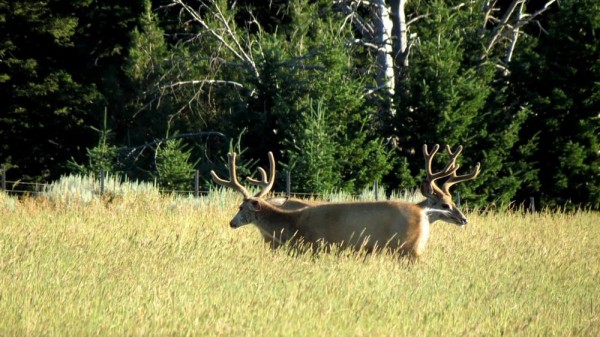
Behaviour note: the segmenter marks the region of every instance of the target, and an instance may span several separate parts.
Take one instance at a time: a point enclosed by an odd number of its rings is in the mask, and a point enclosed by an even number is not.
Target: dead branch
[[[526,4],[528,0],[513,0],[500,19],[497,18],[492,14],[500,10],[496,6],[497,0],[492,1],[487,1],[484,5],[482,9],[484,13],[484,20],[482,28],[483,33],[488,24],[493,23],[494,27],[488,41],[485,46],[481,59],[482,61],[486,59],[493,49],[501,40],[505,39],[509,40],[508,48],[505,54],[504,61],[507,65],[510,61],[518,39],[521,33],[521,28],[529,23],[536,22],[536,18],[549,9],[556,0],[547,0],[543,7],[531,14],[525,12]],[[485,35],[482,33],[482,37]]]
[[[223,26],[218,30],[208,25],[198,11],[192,8],[182,0],[173,0],[174,3],[178,5],[193,18],[194,22],[198,23],[203,29],[211,35],[233,54],[233,56],[248,66],[253,74],[257,79],[260,78],[259,72],[251,53],[246,51],[238,39],[227,20],[218,6],[210,7],[204,4],[201,6],[208,10]],[[232,40],[231,44],[228,40]]]
[[[238,88],[243,88],[244,86],[240,83],[233,81],[222,80],[210,79],[212,80],[206,79],[208,80],[199,80],[181,81],[168,84],[160,87],[161,90],[168,89],[173,89],[180,86],[191,85],[198,85],[196,84],[206,85],[204,84],[213,85],[220,84],[231,85]]]

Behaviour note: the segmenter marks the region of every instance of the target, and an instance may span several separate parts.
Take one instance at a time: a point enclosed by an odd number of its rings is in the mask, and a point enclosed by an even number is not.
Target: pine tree
[[[194,168],[198,162],[191,162],[191,150],[183,143],[183,139],[169,139],[164,142],[160,142],[155,150],[156,166],[155,177],[160,187],[165,190],[174,192],[191,191],[193,186]]]
[[[94,102],[101,101],[101,96],[96,88],[80,76],[81,60],[77,58],[77,41],[80,24],[77,16],[71,12],[76,8],[87,5],[85,1],[73,1],[59,10],[46,1],[0,1],[0,28],[4,37],[0,45],[0,95],[2,99],[0,115],[0,158],[10,166],[9,174],[19,179],[42,180],[56,178],[66,172],[66,162],[72,155],[80,161],[85,155],[85,148],[94,142],[93,134],[85,127],[93,121],[91,114],[95,107]]]
[[[474,141],[482,131],[481,117],[492,90],[490,86],[492,75],[487,67],[478,67],[474,61],[477,50],[471,49],[472,41],[475,37],[477,28],[472,21],[474,12],[458,10],[442,1],[435,1],[427,5],[423,12],[429,13],[415,27],[420,43],[413,48],[410,66],[407,70],[406,85],[408,95],[401,99],[397,108],[398,114],[393,121],[399,136],[399,147],[403,150],[401,154],[406,157],[414,177],[424,178],[424,168],[421,148],[423,144],[448,144],[453,148],[460,144],[465,147],[459,163],[466,171],[478,161],[484,161],[479,152],[487,150]],[[478,183],[471,182],[465,186],[457,186],[464,192],[461,199],[467,199],[464,195],[477,199],[469,189]],[[487,168],[485,161],[481,166],[484,173]]]
[[[87,175],[99,175],[102,173],[120,173],[120,169],[118,166],[119,149],[114,145],[110,145],[113,135],[112,130],[108,128],[107,119],[108,114],[105,109],[103,125],[101,129],[90,127],[99,135],[99,139],[97,145],[87,149],[88,164],[78,164],[74,158],[69,161],[68,165],[73,173]]]
[[[539,39],[531,41],[532,47],[524,54],[520,56],[512,73],[516,84],[518,99],[524,102],[530,102],[531,111],[520,137],[522,141],[533,138],[538,139],[538,145],[533,158],[539,181],[535,189],[524,189],[521,193],[537,197],[543,206],[565,206],[569,208],[576,206],[585,206],[600,207],[600,144],[598,136],[600,132],[600,86],[600,3],[592,0],[574,1],[562,1],[558,9],[549,15],[543,26],[547,28],[547,34],[542,34]]]

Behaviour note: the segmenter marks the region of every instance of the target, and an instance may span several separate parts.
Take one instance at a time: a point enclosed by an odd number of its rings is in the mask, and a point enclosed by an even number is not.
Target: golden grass
[[[471,225],[464,229],[440,222],[433,224],[430,242],[422,260],[412,265],[387,254],[368,256],[347,251],[326,254],[293,256],[284,250],[270,251],[262,242],[257,230],[250,226],[235,230],[228,228],[228,222],[235,213],[239,196],[221,190],[200,199],[164,197],[149,193],[108,202],[96,199],[83,203],[62,203],[43,198],[16,200],[0,194],[0,335],[5,336],[154,336],[177,335],[212,336],[481,336],[599,336],[600,329],[600,215],[596,212],[522,214],[516,213],[469,214]]]

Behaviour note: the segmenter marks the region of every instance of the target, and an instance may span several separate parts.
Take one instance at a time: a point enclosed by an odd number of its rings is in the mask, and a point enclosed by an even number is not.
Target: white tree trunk
[[[394,47],[393,54],[396,66],[398,67],[407,68],[409,64],[408,51],[408,26],[406,18],[405,9],[408,0],[392,0],[390,3],[394,27],[393,30],[393,37]]]
[[[379,88],[384,88],[386,100],[381,108],[385,110],[384,113],[391,115],[395,115],[395,110],[393,106],[393,99],[395,95],[395,78],[392,41],[393,31],[393,23],[390,17],[390,11],[384,0],[374,0],[372,14],[375,31],[374,37],[376,46],[378,46],[376,64],[377,62],[377,72],[376,80]]]

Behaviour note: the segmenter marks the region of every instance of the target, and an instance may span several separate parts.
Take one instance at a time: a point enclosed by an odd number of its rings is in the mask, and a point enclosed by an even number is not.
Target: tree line
[[[199,169],[208,184],[210,170],[224,171],[227,151],[241,152],[240,176],[253,174],[255,167],[267,165],[267,151],[274,151],[279,169],[293,172],[293,191],[318,193],[336,191],[357,192],[376,181],[389,189],[416,189],[425,176],[422,144],[464,145],[460,166],[466,172],[480,161],[482,171],[477,180],[460,187],[461,199],[471,204],[504,207],[535,198],[541,207],[600,207],[600,3],[593,0],[476,0],[472,1],[438,0],[347,0],[239,1],[175,0],[101,1],[80,0],[0,1],[0,29],[5,34],[0,46],[0,90],[2,97],[0,120],[0,160],[8,166],[7,178],[49,181],[68,173],[113,172],[144,180],[155,179],[164,189],[190,189],[194,170]]]

